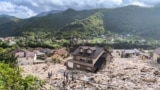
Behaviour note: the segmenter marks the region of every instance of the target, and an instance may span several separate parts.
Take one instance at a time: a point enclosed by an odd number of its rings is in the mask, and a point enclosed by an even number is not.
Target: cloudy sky
[[[72,8],[78,10],[88,9],[101,8],[113,8],[122,6],[131,5],[136,5],[146,7],[153,7],[160,4],[160,0],[0,0],[0,15],[5,14],[18,17],[21,18],[28,18],[37,15],[39,13],[48,11],[53,10],[64,10],[68,8]]]

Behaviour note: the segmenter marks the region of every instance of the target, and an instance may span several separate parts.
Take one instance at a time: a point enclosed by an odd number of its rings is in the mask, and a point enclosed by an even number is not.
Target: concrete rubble
[[[103,69],[96,73],[92,73],[83,71],[75,70],[72,71],[66,70],[65,66],[60,64],[53,64],[47,65],[49,64],[44,64],[29,66],[23,66],[24,70],[24,75],[31,74],[39,77],[45,80],[47,80],[47,85],[45,90],[49,90],[48,87],[52,87],[56,90],[160,90],[160,65],[156,64],[153,63],[152,60],[141,60],[138,58],[137,57],[133,58],[124,58],[114,57],[114,61]],[[47,76],[48,72],[52,72],[53,74],[51,78],[48,78]],[[64,75],[64,71],[68,76],[67,79]]]

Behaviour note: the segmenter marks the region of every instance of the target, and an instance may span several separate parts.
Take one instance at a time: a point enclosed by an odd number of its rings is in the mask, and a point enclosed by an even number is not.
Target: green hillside
[[[98,35],[99,34],[104,33],[104,31],[108,31],[108,30],[114,33],[129,34],[152,38],[159,39],[160,34],[159,29],[160,31],[160,14],[159,10],[160,8],[156,7],[152,8],[146,8],[135,6],[125,6],[127,7],[123,7],[111,9],[102,9],[86,10],[78,11],[71,9],[69,9],[63,12],[59,13],[50,14],[46,16],[40,17],[34,17],[27,19],[22,20],[18,22],[13,21],[2,24],[0,24],[0,31],[1,35],[0,36],[17,35],[21,35],[22,32],[27,32],[32,31],[37,32],[42,31],[55,33],[60,37],[67,38],[71,35],[73,35],[77,37],[94,36]]]
[[[69,38],[70,38],[71,35],[75,37],[86,38],[89,36],[93,36],[92,37],[96,36],[105,32],[104,25],[102,18],[102,14],[101,13],[97,13],[95,14],[94,14],[88,17],[81,20],[78,20],[78,19],[74,21],[68,25],[61,29],[60,30],[60,31],[56,34],[62,37]]]
[[[15,35],[19,34],[18,35],[22,33],[22,32],[31,31],[49,31],[54,32],[61,28],[62,28],[75,20],[78,19],[78,20],[83,19],[97,12],[99,10],[95,10],[87,11],[89,10],[80,11],[76,11],[72,9],[69,9],[61,13],[54,14],[50,14],[46,16],[42,17],[34,17],[27,19],[23,20],[20,22],[19,23],[11,22],[1,25],[0,26],[0,33],[3,33],[4,37],[6,35]],[[8,31],[10,32],[6,34],[7,31]],[[15,28],[12,28],[13,27]],[[15,32],[12,32],[13,31]]]
[[[148,37],[159,38],[160,32],[159,33],[160,27],[160,12],[158,11],[160,8],[144,8],[136,6],[126,6],[128,7],[115,8],[117,9],[110,10],[104,13],[104,17],[105,16],[103,19],[105,24],[105,29],[110,30],[113,32],[120,33],[125,33],[123,34],[130,33],[135,35],[139,35],[144,37]]]
[[[4,15],[0,15],[0,25],[14,21],[12,22],[18,22],[20,20],[17,18],[12,16]]]

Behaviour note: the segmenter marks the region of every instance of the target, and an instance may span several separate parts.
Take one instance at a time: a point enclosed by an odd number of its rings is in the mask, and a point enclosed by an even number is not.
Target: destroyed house
[[[111,56],[110,52],[101,47],[95,47],[85,46],[81,46],[78,48],[74,51],[73,50],[72,56],[73,54],[73,58],[74,59],[68,60],[67,65],[66,63],[68,69],[77,69],[87,71],[95,72],[102,68],[104,66],[111,61]]]

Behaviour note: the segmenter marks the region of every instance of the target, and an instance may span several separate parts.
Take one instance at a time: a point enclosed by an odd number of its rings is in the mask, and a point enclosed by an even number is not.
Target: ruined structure
[[[66,64],[68,69],[77,69],[87,71],[95,72],[97,71],[107,64],[111,61],[111,56],[110,52],[101,47],[95,47],[85,46],[81,46],[75,50],[72,54],[73,55],[73,59],[72,60],[68,60],[67,64]]]

